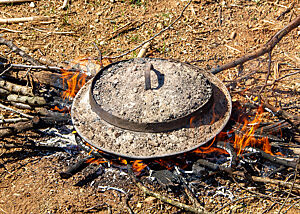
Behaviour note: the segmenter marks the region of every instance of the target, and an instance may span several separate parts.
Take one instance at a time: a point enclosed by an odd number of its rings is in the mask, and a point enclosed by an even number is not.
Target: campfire
[[[67,179],[95,164],[105,169],[118,168],[132,178],[138,187],[147,194],[185,210],[197,213],[204,213],[208,211],[199,199],[201,183],[224,176],[245,190],[251,193],[247,185],[262,183],[275,184],[289,190],[285,197],[298,198],[300,184],[296,177],[299,169],[299,154],[288,143],[299,144],[299,116],[274,106],[261,94],[269,81],[262,87],[258,94],[247,97],[247,101],[237,100],[232,101],[228,88],[235,83],[229,82],[225,85],[213,74],[252,59],[254,55],[269,53],[279,40],[290,31],[300,24],[299,17],[276,35],[264,48],[250,55],[215,69],[210,72],[189,64],[171,60],[152,58],[139,58],[113,62],[103,57],[79,57],[66,66],[62,67],[43,65],[22,51],[13,43],[1,37],[0,43],[13,49],[32,65],[11,64],[5,57],[0,57],[1,76],[0,81],[1,108],[22,116],[1,118],[0,137],[4,139],[31,130],[53,127],[59,129],[64,125],[72,125],[72,134],[75,140],[77,148],[84,152],[84,157],[66,166],[66,170],[60,173],[61,179]],[[173,192],[184,192],[191,204],[173,200],[146,187],[145,178],[152,185],[159,185],[161,189]],[[39,72],[38,82],[26,74],[32,70]],[[3,149],[15,145],[11,140],[7,140],[7,144],[3,144]],[[231,198],[230,193],[217,190],[215,194],[221,194]],[[257,192],[262,197],[276,197]],[[278,78],[272,83],[277,82],[289,75]],[[217,210],[218,212],[225,208],[226,204]],[[26,79],[32,87],[24,84]],[[24,144],[23,146],[42,146]],[[93,179],[102,174],[98,173]]]

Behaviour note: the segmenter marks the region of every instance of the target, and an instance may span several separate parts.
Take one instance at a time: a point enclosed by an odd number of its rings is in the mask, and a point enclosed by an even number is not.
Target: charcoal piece
[[[96,170],[90,174],[82,180],[81,180],[74,185],[75,186],[83,187],[83,186],[87,185],[93,181],[97,178],[102,174],[104,170],[101,167],[103,166],[97,166]]]
[[[180,183],[180,179],[170,171],[168,170],[161,170],[153,173],[152,176],[155,177],[160,185],[166,188],[171,187],[177,187]]]
[[[192,167],[192,170],[195,176],[199,178],[204,177],[208,175],[208,170],[197,162],[195,162]]]

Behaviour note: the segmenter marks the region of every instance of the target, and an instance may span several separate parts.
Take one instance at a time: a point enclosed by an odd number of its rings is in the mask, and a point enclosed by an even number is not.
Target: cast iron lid
[[[78,92],[73,102],[71,111],[72,121],[76,131],[85,142],[96,149],[125,158],[142,159],[160,158],[184,153],[195,149],[212,139],[224,128],[230,117],[232,107],[230,94],[222,82],[214,75],[196,66],[172,60],[144,58],[145,59],[134,59],[116,62],[104,68]]]
[[[137,58],[126,61],[119,62],[111,65],[101,72],[96,75],[92,83],[90,93],[90,101],[92,108],[102,119],[111,124],[118,127],[134,131],[147,132],[157,132],[168,131],[180,128],[188,124],[191,118],[204,113],[212,105],[212,88],[209,81],[202,73],[187,67],[180,63],[175,63],[172,61],[149,58]]]

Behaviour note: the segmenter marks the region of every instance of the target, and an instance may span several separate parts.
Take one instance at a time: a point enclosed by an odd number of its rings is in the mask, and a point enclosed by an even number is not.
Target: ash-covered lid
[[[203,74],[187,65],[179,62],[152,58],[139,58],[120,62],[109,67],[104,71],[102,76],[95,83],[93,89],[93,94],[97,103],[102,109],[111,114],[118,117],[132,122],[141,123],[149,123],[166,122],[189,115],[203,106],[208,103],[212,95],[212,88],[208,80]]]

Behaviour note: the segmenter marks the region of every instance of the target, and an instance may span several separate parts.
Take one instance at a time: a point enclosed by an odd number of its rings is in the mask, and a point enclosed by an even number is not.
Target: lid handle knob
[[[145,68],[145,74],[144,72],[145,78],[145,90],[147,90],[151,89],[151,78],[150,73],[153,68],[153,66],[150,62],[147,66],[146,70]]]

